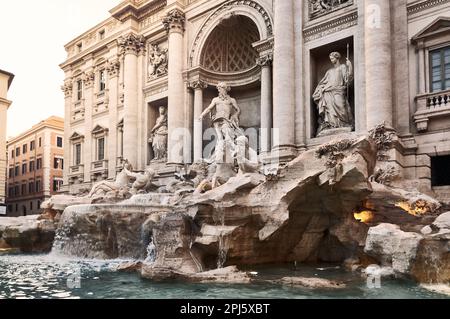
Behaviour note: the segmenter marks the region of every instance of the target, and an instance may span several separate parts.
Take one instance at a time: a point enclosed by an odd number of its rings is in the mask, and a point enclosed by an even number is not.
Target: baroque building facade
[[[65,163],[64,180],[65,190],[74,193],[90,188],[93,182],[115,177],[125,159],[138,171],[152,165],[161,177],[172,175],[180,165],[192,163],[205,157],[204,151],[211,139],[207,132],[212,119],[199,117],[216,95],[216,85],[226,82],[240,107],[240,124],[243,129],[257,132],[254,148],[262,162],[288,161],[303,151],[346,134],[364,134],[382,123],[394,133],[395,146],[389,153],[386,162],[404,184],[441,197],[449,197],[450,136],[450,0],[308,0],[126,0],[111,10],[111,17],[65,45],[69,58],[60,66],[65,73]]]
[[[7,111],[12,102],[7,99],[7,94],[10,87],[14,78],[14,75],[6,71],[0,70],[0,215],[6,214],[6,208],[5,204],[6,200],[6,164],[7,160],[6,151],[7,118]]]
[[[59,117],[53,116],[35,125],[30,129],[7,142],[7,154],[8,158],[7,162],[8,172],[6,205],[7,203],[7,215],[15,217],[20,216],[33,215],[41,213],[41,203],[61,191],[63,184],[64,152],[64,120]]]

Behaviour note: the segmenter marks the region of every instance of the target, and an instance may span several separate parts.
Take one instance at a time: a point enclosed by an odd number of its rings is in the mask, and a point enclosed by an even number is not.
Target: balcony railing
[[[450,90],[420,95],[416,97],[417,111],[414,117],[418,131],[421,132],[426,132],[428,129],[429,123],[431,119],[437,117],[441,117],[450,115]]]
[[[108,160],[102,160],[93,162],[92,163],[91,171],[98,171],[107,170],[108,168]]]
[[[68,173],[72,175],[75,174],[79,174],[84,172],[84,165],[74,165],[76,166],[71,166],[69,170],[70,172]]]

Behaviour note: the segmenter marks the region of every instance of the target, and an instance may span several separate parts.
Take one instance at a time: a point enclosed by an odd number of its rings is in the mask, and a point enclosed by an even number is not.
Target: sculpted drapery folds
[[[167,154],[168,132],[168,122],[167,111],[166,107],[162,106],[159,109],[160,115],[157,120],[156,123],[151,132],[151,136],[149,142],[152,146],[154,154],[153,161],[161,161],[167,159]]]
[[[318,135],[327,130],[342,128],[352,128],[353,124],[353,117],[349,101],[348,100],[348,88],[353,79],[353,66],[348,58],[345,65],[340,64],[341,54],[337,52],[330,53],[330,59],[333,65],[333,68],[329,69],[318,85],[313,95],[313,98],[318,107],[319,121]]]

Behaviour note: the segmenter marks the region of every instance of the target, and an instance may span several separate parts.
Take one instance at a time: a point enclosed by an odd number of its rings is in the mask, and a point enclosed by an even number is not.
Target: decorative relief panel
[[[315,18],[320,16],[325,15],[331,12],[338,10],[342,8],[353,4],[353,0],[309,0],[309,10],[310,16],[311,18]]]
[[[163,48],[158,44],[151,44],[149,49],[147,74],[149,81],[159,77],[167,74],[168,70],[168,48]]]

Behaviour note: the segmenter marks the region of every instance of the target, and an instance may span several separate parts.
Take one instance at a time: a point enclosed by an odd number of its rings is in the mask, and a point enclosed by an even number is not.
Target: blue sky
[[[0,68],[15,74],[15,78],[10,90],[8,97],[13,103],[8,112],[8,122],[7,137],[14,137],[40,121],[52,115],[64,116],[64,96],[60,89],[65,76],[59,66],[67,57],[63,46],[77,36],[109,17],[109,10],[122,1],[118,0],[34,0],[12,1],[0,0]]]

